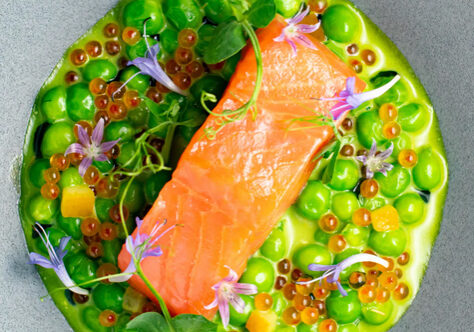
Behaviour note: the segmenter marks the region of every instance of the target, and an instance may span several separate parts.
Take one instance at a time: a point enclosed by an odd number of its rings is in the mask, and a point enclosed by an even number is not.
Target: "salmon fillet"
[[[267,27],[258,31],[263,60],[263,83],[257,103],[257,116],[254,120],[249,113],[245,119],[226,125],[213,140],[204,137],[204,129],[216,125],[217,116],[210,115],[183,153],[171,180],[165,185],[153,206],[144,219],[140,232],[149,234],[156,223],[168,219],[168,225],[181,224],[159,241],[164,253],[161,257],[148,257],[141,262],[144,272],[164,299],[172,314],[191,313],[212,317],[216,311],[203,309],[215,298],[212,286],[228,274],[227,265],[241,275],[245,269],[248,258],[257,251],[276,225],[284,212],[296,199],[315,165],[314,157],[333,137],[332,128],[325,126],[295,131],[288,131],[291,119],[314,115],[313,110],[325,115],[336,102],[330,101],[316,101],[311,97],[331,97],[345,88],[346,79],[356,74],[321,43],[309,36],[318,50],[313,50],[298,46],[298,56],[294,57],[290,46],[286,43],[274,41],[286,24],[281,18],[277,18]],[[253,92],[256,76],[256,64],[253,48],[247,47],[224,94],[214,111],[218,113],[225,109],[236,109],[249,99]],[[152,294],[140,279],[135,276],[130,281],[131,285],[151,298]],[[119,256],[119,266],[124,271],[131,258],[124,246]],[[359,93],[366,86],[363,81],[357,80],[356,89]]]

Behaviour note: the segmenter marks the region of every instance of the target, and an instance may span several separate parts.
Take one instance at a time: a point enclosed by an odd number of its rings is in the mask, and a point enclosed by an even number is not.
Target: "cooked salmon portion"
[[[165,185],[153,206],[144,219],[140,233],[150,233],[155,224],[167,219],[168,225],[181,224],[159,240],[164,253],[161,257],[147,257],[142,263],[144,272],[164,299],[172,314],[193,313],[212,318],[216,311],[203,308],[214,300],[214,291],[210,288],[228,274],[227,265],[241,275],[245,269],[248,258],[258,250],[277,223],[284,212],[297,198],[315,165],[314,158],[334,136],[329,126],[312,127],[304,130],[288,131],[292,119],[318,114],[328,114],[335,101],[316,101],[312,97],[332,97],[345,88],[346,78],[357,75],[322,44],[308,35],[318,50],[313,50],[298,46],[298,56],[294,57],[291,48],[287,43],[274,41],[286,24],[283,19],[277,18],[267,27],[258,31],[263,60],[263,83],[257,103],[257,115],[254,119],[250,113],[242,120],[227,124],[214,139],[205,138],[204,128],[215,127],[219,117],[211,114],[183,153],[171,180]],[[247,47],[224,94],[213,112],[219,113],[226,109],[235,110],[249,99],[253,92],[256,76],[256,63],[253,48]],[[130,281],[131,285],[153,299],[152,294],[141,280],[134,276]],[[124,247],[119,257],[119,266],[123,271],[130,262],[131,256]],[[366,85],[363,81],[357,80],[356,89],[360,93]]]

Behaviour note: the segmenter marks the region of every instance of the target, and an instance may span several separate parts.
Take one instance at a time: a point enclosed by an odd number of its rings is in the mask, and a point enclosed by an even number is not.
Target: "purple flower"
[[[304,11],[303,8],[305,6],[301,6],[300,10],[293,18],[285,20],[288,24],[283,30],[279,37],[274,38],[274,41],[281,42],[285,41],[289,43],[293,51],[293,57],[297,55],[297,48],[296,43],[311,49],[316,50],[315,46],[310,39],[303,34],[315,32],[320,26],[320,21],[316,24],[312,25],[302,24],[297,24],[300,22],[308,15],[310,9],[308,6]]]
[[[392,170],[394,166],[391,164],[383,161],[391,156],[394,146],[392,142],[390,147],[384,151],[377,154],[377,145],[375,139],[374,139],[370,150],[366,156],[365,155],[357,156],[356,159],[363,163],[364,166],[366,166],[366,178],[372,178],[376,172],[380,172],[386,176],[388,171]]]
[[[150,47],[147,37],[146,30],[146,22],[145,20],[144,29],[144,35],[143,35],[147,48],[146,57],[139,57],[127,63],[128,66],[133,65],[137,67],[140,71],[131,76],[117,91],[115,91],[112,97],[125,86],[134,78],[138,75],[142,74],[150,76],[170,90],[171,90],[182,95],[187,95],[187,93],[178,87],[169,77],[161,67],[157,60],[157,56],[160,50],[159,44],[157,44],[152,47]]]
[[[118,143],[120,139],[112,141],[101,143],[104,131],[104,120],[100,119],[93,131],[93,132],[90,138],[86,130],[80,125],[76,124],[78,127],[78,133],[79,143],[73,143],[66,149],[65,155],[73,153],[78,153],[84,156],[84,157],[79,166],[79,174],[83,176],[94,160],[99,161],[107,161],[108,159],[105,153],[109,151],[112,147]]]
[[[387,92],[391,88],[399,81],[401,77],[397,74],[391,81],[384,85],[376,89],[370,91],[359,93],[355,93],[355,89],[356,77],[351,77],[347,78],[346,83],[346,89],[340,92],[338,97],[328,98],[320,98],[317,100],[324,100],[322,101],[333,100],[337,100],[338,102],[330,111],[332,116],[334,120],[338,120],[344,113],[350,110],[358,108],[363,103],[368,101],[379,97]]]
[[[243,313],[245,309],[245,303],[238,294],[251,295],[256,294],[258,291],[256,286],[252,284],[242,283],[237,283],[238,279],[237,273],[228,266],[224,266],[229,269],[229,275],[219,282],[215,284],[212,288],[215,292],[215,298],[212,303],[204,307],[207,311],[218,306],[219,312],[225,329],[228,326],[230,317],[229,310],[229,304],[232,305],[237,312]]]
[[[135,259],[140,262],[147,257],[153,256],[157,257],[163,254],[161,247],[156,243],[159,239],[171,230],[177,226],[175,225],[168,227],[165,231],[158,235],[158,232],[167,224],[166,220],[162,223],[156,223],[150,234],[140,234],[140,229],[144,221],[137,217],[136,219],[137,227],[137,234],[135,238],[131,235],[128,236],[125,243],[127,251],[131,254],[132,258],[129,264],[123,273],[131,273],[129,275],[113,277],[109,278],[109,281],[114,282],[122,282],[127,281],[136,270]]]
[[[35,264],[47,269],[53,269],[58,277],[64,285],[67,288],[73,292],[78,294],[87,295],[88,291],[82,288],[78,287],[70,277],[65,267],[63,260],[68,251],[65,249],[71,237],[65,237],[61,238],[59,246],[55,248],[51,243],[48,235],[40,224],[36,223],[35,229],[48,251],[49,259],[35,252],[29,253],[29,264]]]
[[[322,276],[316,278],[309,281],[297,282],[297,284],[307,284],[322,280],[326,278],[329,283],[336,283],[338,289],[343,296],[347,296],[346,290],[344,289],[339,281],[339,277],[342,271],[352,265],[363,262],[371,262],[382,265],[387,268],[390,265],[387,261],[375,255],[363,253],[351,256],[348,258],[335,265],[328,265],[312,264],[308,265],[308,269],[312,271],[317,271],[324,272]]]

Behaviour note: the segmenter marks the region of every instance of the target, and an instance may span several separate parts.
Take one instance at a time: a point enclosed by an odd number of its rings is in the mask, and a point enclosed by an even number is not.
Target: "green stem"
[[[136,263],[137,274],[143,281],[153,294],[159,303],[163,315],[169,326],[171,331],[174,332],[174,329],[171,323],[171,316],[167,308],[166,304],[161,296],[154,287],[144,273],[140,265]]]
[[[176,129],[176,125],[174,124],[170,124],[167,133],[165,140],[165,142],[162,149],[161,154],[163,161],[164,164],[167,164],[169,160],[173,140],[175,131]]]

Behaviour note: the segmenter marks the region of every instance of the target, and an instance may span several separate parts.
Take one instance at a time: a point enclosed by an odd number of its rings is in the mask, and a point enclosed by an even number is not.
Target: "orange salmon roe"
[[[318,309],[309,307],[306,307],[301,313],[301,320],[304,324],[311,325],[315,324],[318,320],[319,316],[319,312]]]
[[[398,156],[398,160],[401,166],[405,167],[406,168],[410,168],[414,167],[417,163],[418,159],[417,155],[415,151],[411,149],[405,149],[401,150]]]
[[[409,290],[408,286],[404,283],[400,283],[396,288],[393,293],[393,298],[397,300],[401,300],[405,299],[408,295],[409,294]]]
[[[107,309],[103,311],[102,311],[99,316],[99,322],[102,326],[107,327],[111,327],[115,325],[117,321],[117,317],[116,313],[111,310]]]
[[[379,188],[378,182],[374,179],[366,179],[361,183],[360,190],[361,195],[366,198],[372,198],[376,196],[378,192]]]
[[[393,121],[392,121],[385,124],[384,125],[382,129],[382,132],[385,138],[390,139],[392,139],[396,138],[400,135],[401,129],[400,125],[397,122]]]
[[[68,168],[70,163],[70,161],[67,157],[62,154],[55,154],[51,156],[50,160],[50,164],[52,168],[55,168],[59,170],[60,171],[62,171]]]
[[[395,273],[396,272],[383,272],[378,278],[380,285],[389,290],[394,290],[396,287],[398,282],[398,278]]]
[[[301,319],[300,317],[300,313],[293,307],[289,307],[283,311],[282,316],[283,321],[288,325],[295,325],[299,323]]]
[[[358,290],[358,294],[359,300],[363,303],[370,303],[374,301],[376,297],[376,290],[373,286],[365,285]]]
[[[372,218],[371,217],[371,213],[368,209],[364,208],[360,208],[355,211],[354,212],[352,216],[352,220],[355,225],[363,227],[369,226],[371,223]]]
[[[320,332],[336,332],[337,330],[337,322],[332,319],[326,319],[322,321],[321,322],[319,325],[318,330]]]
[[[100,78],[95,78],[89,82],[89,89],[93,95],[100,95],[105,93],[107,87],[107,83],[102,79]]]
[[[328,246],[329,250],[330,250],[335,253],[339,253],[343,251],[346,248],[347,244],[347,243],[343,235],[334,235],[329,238]]]
[[[390,103],[387,103],[382,105],[379,109],[379,116],[382,121],[387,123],[388,122],[394,121],[397,119],[398,113],[396,106]]]
[[[141,38],[140,32],[135,28],[133,27],[126,27],[122,32],[122,38],[125,43],[132,46],[133,45],[135,45]]]
[[[332,214],[327,214],[322,217],[321,217],[319,221],[319,225],[322,230],[327,233],[331,233],[335,231],[337,228],[339,224],[338,219]]]
[[[273,299],[272,296],[267,293],[261,293],[257,295],[256,295],[254,299],[255,307],[258,310],[264,311],[268,310],[272,307],[273,303]]]

